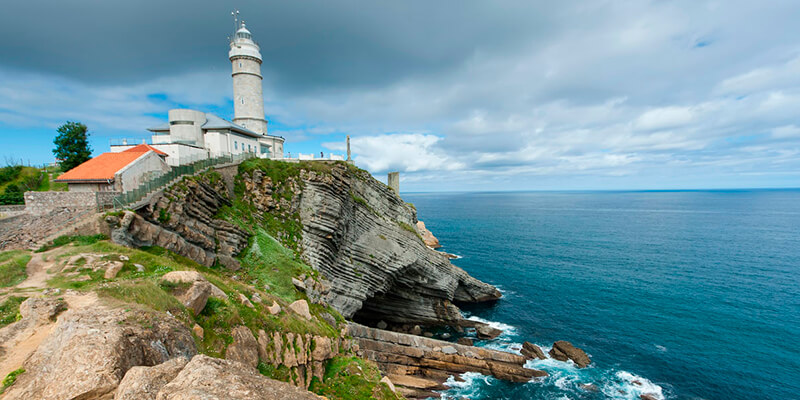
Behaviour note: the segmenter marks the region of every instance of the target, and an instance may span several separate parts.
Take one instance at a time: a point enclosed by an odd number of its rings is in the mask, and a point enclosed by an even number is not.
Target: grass
[[[27,298],[23,297],[17,297],[14,296],[7,298],[4,302],[0,303],[0,328],[4,327],[8,325],[21,319],[21,315],[19,314],[19,310],[20,304]]]
[[[17,376],[25,372],[25,369],[21,368],[11,372],[3,379],[2,383],[2,387],[0,387],[0,394],[4,393],[9,387],[13,385],[16,381]]]
[[[322,382],[314,378],[309,389],[313,392],[334,399],[344,400],[395,399],[402,398],[391,391],[387,385],[380,383],[381,375],[378,369],[375,365],[357,357],[347,356],[338,356],[328,361],[325,374]]]
[[[16,285],[23,281],[27,278],[26,267],[31,258],[30,254],[28,252],[19,250],[13,250],[0,253],[0,287],[8,287]]]
[[[395,221],[401,228],[407,231],[412,233],[419,238],[420,241],[424,241],[421,236],[414,227],[413,227],[407,223],[400,221]]]
[[[296,260],[295,254],[290,250],[284,247],[262,229],[258,229],[251,240],[251,244],[242,254],[240,260],[247,274],[257,280],[258,287],[270,286],[270,293],[288,302],[294,301],[302,298],[293,285],[291,279],[302,274],[313,276],[317,274],[312,268]]]
[[[47,251],[73,243],[78,246],[89,245],[96,243],[99,241],[107,239],[107,236],[100,234],[95,235],[89,235],[83,236],[79,235],[73,236],[61,236],[53,240],[52,243],[47,244],[36,250],[37,253]]]

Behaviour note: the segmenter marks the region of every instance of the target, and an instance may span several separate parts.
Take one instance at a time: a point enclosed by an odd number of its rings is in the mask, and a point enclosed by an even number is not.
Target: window
[[[242,68],[242,64],[243,63],[239,62],[239,68]]]
[[[243,106],[244,103],[244,98],[242,97],[240,97],[240,101]]]
[[[234,141],[234,149],[237,150],[238,150],[238,142]]]
[[[248,152],[252,152],[251,145],[248,144]]]

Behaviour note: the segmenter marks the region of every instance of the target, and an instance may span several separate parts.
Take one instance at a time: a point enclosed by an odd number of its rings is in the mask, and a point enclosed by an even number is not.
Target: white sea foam
[[[491,386],[492,377],[486,376],[476,372],[467,372],[459,375],[462,381],[457,380],[451,375],[443,384],[451,389],[440,392],[442,395],[442,399],[450,400],[451,399],[460,399],[466,397],[471,397],[478,396],[480,393],[482,384],[483,385]]]
[[[511,335],[516,333],[516,327],[503,323],[494,321],[490,321],[476,316],[470,316],[466,319],[479,322],[487,324],[493,328],[502,330],[504,335]]]
[[[667,348],[666,347],[661,345],[655,344],[656,349],[661,352],[666,352],[667,350]]]
[[[608,397],[612,399],[629,400],[638,400],[642,394],[649,394],[659,400],[665,400],[662,388],[649,380],[640,376],[631,373],[626,371],[619,371],[614,374],[615,379],[607,382],[602,386],[602,392]]]

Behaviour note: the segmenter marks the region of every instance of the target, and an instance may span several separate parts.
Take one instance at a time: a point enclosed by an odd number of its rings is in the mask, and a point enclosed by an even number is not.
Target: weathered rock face
[[[127,311],[97,306],[76,310],[69,310],[61,315],[51,333],[24,364],[26,372],[18,377],[17,381],[4,395],[3,399],[101,399],[110,398],[127,371],[134,366],[150,366],[160,364],[174,357],[190,357],[196,354],[194,341],[188,330],[175,319],[167,315],[137,311]]]
[[[583,368],[589,365],[591,361],[587,354],[582,350],[574,346],[569,341],[556,341],[549,353],[551,357],[557,360],[562,361],[572,360],[579,368]]]
[[[170,187],[160,195],[154,196],[150,204],[139,210],[137,214],[127,213],[120,221],[110,217],[106,220],[112,227],[112,239],[117,243],[131,247],[158,246],[166,248],[206,266],[211,266],[217,261],[231,269],[238,269],[238,262],[233,258],[247,245],[248,235],[233,224],[213,217],[221,207],[231,203],[224,195],[227,191],[222,181],[211,182],[198,179],[186,179]]]
[[[425,244],[429,247],[433,249],[437,249],[442,247],[438,239],[426,227],[424,221],[417,221],[416,227],[422,238]]]
[[[175,378],[186,365],[190,361],[186,358],[181,357],[177,357],[153,367],[136,366],[128,370],[118,387],[113,400],[155,400],[160,389]]]
[[[462,318],[454,302],[475,302],[495,300],[501,296],[496,288],[473,278],[464,271],[452,265],[445,256],[427,247],[414,227],[417,221],[416,212],[392,191],[365,172],[348,169],[344,163],[331,163],[329,172],[302,170],[298,178],[286,184],[293,195],[292,200],[275,200],[273,193],[287,189],[268,179],[258,170],[240,175],[246,189],[244,199],[260,209],[278,207],[284,210],[289,207],[298,215],[303,226],[301,248],[304,259],[328,280],[329,288],[323,295],[325,300],[345,316],[369,323],[375,323],[381,320],[394,323],[417,323],[429,325],[453,324]]]
[[[295,334],[291,332],[283,333],[275,331],[268,333],[260,329],[257,336],[257,346],[253,347],[248,337],[238,341],[241,347],[247,347],[247,352],[256,351],[260,361],[277,367],[283,365],[292,371],[292,378],[295,385],[308,388],[312,378],[316,376],[321,381],[325,371],[325,362],[340,353],[340,350],[344,352],[350,348],[350,341],[346,339],[312,335],[308,334],[304,335]],[[243,336],[247,335],[242,331]]]
[[[492,375],[500,379],[516,382],[526,382],[535,377],[547,376],[547,372],[524,368],[525,358],[515,354],[484,348],[474,347],[406,334],[386,331],[351,323],[348,327],[348,332],[355,340],[363,357],[376,362],[381,370],[388,376],[401,393],[410,398],[439,397],[431,391],[447,389],[442,384],[448,377],[466,372],[478,372],[485,375]]]
[[[283,382],[276,381],[260,375],[255,369],[245,368],[236,362],[208,357],[204,355],[199,355],[194,357],[172,381],[161,388],[156,398],[158,400],[186,400],[209,399],[248,400],[318,400],[322,398],[310,392]]]

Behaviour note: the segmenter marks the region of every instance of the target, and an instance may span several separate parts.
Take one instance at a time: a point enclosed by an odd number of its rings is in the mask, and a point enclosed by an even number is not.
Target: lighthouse
[[[229,58],[232,64],[232,70],[234,110],[233,122],[249,130],[267,136],[267,122],[265,118],[263,99],[261,67],[262,59],[259,46],[252,38],[251,32],[245,27],[245,22],[241,21],[230,43]],[[280,151],[282,152],[282,143]]]

